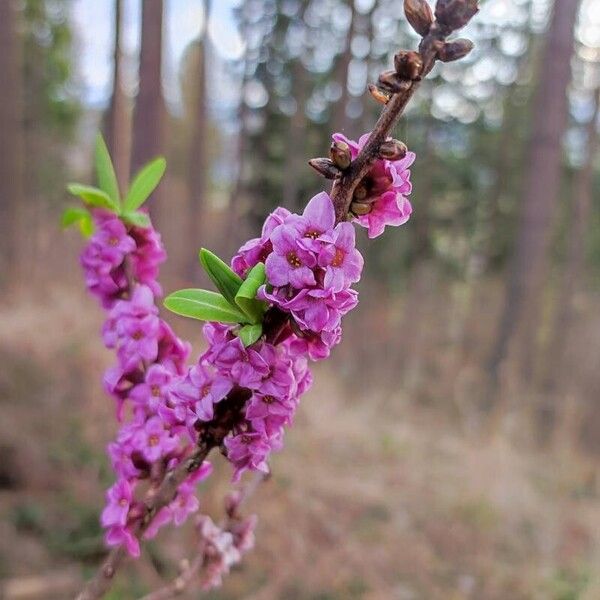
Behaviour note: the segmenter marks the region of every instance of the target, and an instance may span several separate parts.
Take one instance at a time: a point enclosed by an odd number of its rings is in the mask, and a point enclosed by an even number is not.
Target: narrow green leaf
[[[73,183],[67,186],[69,193],[80,198],[88,205],[94,207],[106,208],[115,212],[118,212],[118,207],[108,195],[102,190],[96,187]]]
[[[217,293],[205,290],[197,289],[184,289],[173,293],[166,298],[163,305],[169,310],[179,315],[206,321],[217,321],[227,323],[245,323],[249,320],[238,310],[231,306],[223,296]]]
[[[129,224],[140,227],[145,228],[150,226],[151,222],[149,217],[146,213],[140,212],[134,211],[136,212],[126,212],[121,215],[122,220]]]
[[[143,204],[158,185],[165,172],[166,166],[165,158],[159,157],[145,165],[136,175],[132,182],[124,202],[123,207],[125,211],[134,211]]]
[[[243,281],[228,265],[217,256],[203,247],[199,253],[199,259],[204,269],[222,295],[237,309],[236,295],[242,285]]]
[[[250,319],[252,323],[257,323],[261,322],[267,307],[267,303],[256,299],[257,290],[266,282],[265,266],[263,263],[259,263],[251,269],[235,297],[235,302]]]
[[[95,160],[96,172],[99,186],[108,196],[113,202],[117,208],[120,208],[120,196],[118,184],[113,164],[109,153],[101,133],[96,136],[95,153]]]
[[[66,228],[73,225],[77,223],[90,214],[88,212],[86,209],[79,207],[69,207],[64,210],[61,219],[61,224],[63,228]]]
[[[94,232],[94,223],[90,214],[88,213],[80,219],[78,223],[79,228],[80,232],[85,238],[89,238]]]
[[[239,331],[237,335],[242,341],[245,347],[247,347],[255,343],[261,336],[263,331],[263,327],[261,323],[257,324],[251,324],[243,326]]]

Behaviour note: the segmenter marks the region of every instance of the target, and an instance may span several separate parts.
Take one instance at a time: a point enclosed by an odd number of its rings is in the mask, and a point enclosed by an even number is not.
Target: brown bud
[[[332,179],[336,178],[339,174],[339,170],[333,163],[330,159],[326,158],[316,158],[308,161],[309,165],[322,176],[328,179]]]
[[[343,170],[347,169],[351,163],[351,155],[350,148],[346,142],[336,140],[331,145],[329,153],[331,160],[338,169]]]
[[[379,154],[380,158],[391,161],[395,161],[403,159],[406,155],[408,151],[407,146],[401,141],[393,139],[389,139],[382,143],[379,149]]]
[[[447,62],[452,62],[463,58],[469,54],[474,47],[473,42],[467,39],[462,38],[449,42],[443,43],[439,48],[437,54],[440,61]]]
[[[351,202],[350,209],[353,214],[359,216],[369,214],[373,208],[372,204],[357,202]]]
[[[436,6],[435,15],[442,28],[451,31],[455,31],[464,27],[479,10],[478,4],[478,0],[438,0]]]
[[[415,80],[420,80],[423,67],[423,62],[419,53],[414,51],[399,51],[394,58],[394,65],[396,72],[402,79]]]
[[[417,33],[424,37],[428,34],[434,19],[432,9],[426,0],[404,0],[404,9],[407,20]]]
[[[359,184],[355,189],[353,194],[353,198],[359,202],[367,198],[368,192],[367,187],[363,184]]]
[[[379,86],[390,93],[397,93],[404,91],[410,87],[410,82],[405,79],[403,79],[393,69],[380,74],[378,81]]]
[[[384,90],[373,84],[369,84],[368,88],[370,93],[375,100],[380,103],[384,105],[388,103],[391,97],[389,93],[385,90]]]

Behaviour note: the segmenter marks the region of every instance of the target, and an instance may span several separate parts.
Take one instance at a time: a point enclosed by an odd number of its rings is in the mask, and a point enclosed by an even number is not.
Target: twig
[[[372,131],[368,141],[358,156],[334,183],[331,193],[336,215],[336,222],[341,222],[347,219],[354,192],[358,185],[368,172],[371,165],[378,156],[379,148],[387,138],[419,86],[422,79],[430,73],[438,57],[438,52],[451,32],[434,21],[429,31],[422,39],[418,50],[423,63],[419,77],[412,80],[406,80],[406,85],[402,90],[394,94],[386,105]]]
[[[169,600],[181,595],[203,568],[205,559],[203,548],[200,548],[198,552],[191,561],[185,561],[185,565],[177,577],[163,587],[140,598],[139,600]],[[240,499],[238,501],[238,508],[252,496],[260,484],[265,480],[265,475],[257,472],[251,482],[243,488]],[[230,516],[221,525],[222,529],[227,529],[234,519]]]

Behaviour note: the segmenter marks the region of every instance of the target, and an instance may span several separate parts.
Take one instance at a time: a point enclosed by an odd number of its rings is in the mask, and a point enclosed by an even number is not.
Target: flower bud
[[[402,79],[394,70],[391,70],[382,72],[377,80],[380,87],[392,93],[397,93],[404,91],[410,87],[410,82],[405,79]]]
[[[399,51],[394,58],[394,65],[396,72],[402,79],[415,80],[420,80],[423,67],[423,62],[419,53],[414,51]]]
[[[366,199],[368,194],[368,190],[364,184],[359,184],[354,191],[353,196],[354,200],[361,201]]]
[[[404,0],[404,9],[407,20],[415,31],[420,35],[424,37],[428,34],[434,19],[433,13],[430,6],[426,0]]]
[[[478,0],[438,0],[436,5],[435,16],[442,27],[450,31],[455,31],[464,27],[479,10],[478,4]]]
[[[362,216],[370,213],[373,207],[372,204],[367,203],[355,202],[351,202],[350,209],[353,214],[358,216]]]
[[[370,93],[375,100],[381,104],[386,105],[389,101],[391,96],[387,91],[373,84],[369,84],[368,87]]]
[[[382,143],[379,149],[379,154],[380,158],[391,161],[395,161],[403,159],[406,155],[408,151],[407,146],[401,141],[393,139],[389,139]]]
[[[331,160],[338,169],[345,170],[351,165],[351,154],[349,145],[342,141],[334,141],[331,146],[329,153]]]
[[[329,179],[333,179],[339,176],[339,170],[330,159],[326,158],[317,158],[309,160],[308,164],[316,171],[325,178]]]
[[[472,50],[474,46],[473,42],[467,39],[462,38],[449,42],[443,43],[439,48],[437,54],[438,58],[443,62],[450,62],[458,60],[468,55]]]

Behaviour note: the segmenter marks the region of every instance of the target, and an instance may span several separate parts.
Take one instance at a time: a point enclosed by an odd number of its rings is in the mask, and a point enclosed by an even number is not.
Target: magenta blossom
[[[106,493],[107,504],[104,509],[101,516],[101,522],[104,527],[119,525],[122,526],[126,525],[129,510],[133,501],[133,489],[129,482],[125,479],[119,479]]]
[[[245,348],[241,340],[236,337],[221,346],[214,357],[213,364],[220,372],[230,377],[232,381],[242,387],[253,389],[260,385],[262,379],[268,375],[269,371],[268,365],[258,352],[251,347]]]
[[[179,445],[179,441],[177,437],[172,436],[170,432],[165,427],[161,418],[157,416],[153,416],[146,421],[138,430],[134,437],[132,443],[135,449],[137,449],[148,462],[152,463],[163,457],[167,456],[176,450]]]
[[[124,546],[130,556],[136,558],[140,556],[140,546],[137,538],[131,529],[131,527],[125,526],[112,526],[107,531],[105,537],[105,541],[108,546]]]
[[[325,268],[324,287],[338,293],[360,279],[364,261],[360,253],[355,247],[355,231],[350,223],[340,223],[326,239],[329,243],[322,248],[319,254],[318,262],[320,267]]]
[[[366,189],[367,198],[361,201],[372,205],[372,209],[368,214],[356,217],[357,222],[368,229],[369,238],[375,238],[382,234],[386,225],[398,226],[407,222],[412,212],[412,207],[406,196],[411,193],[410,172],[409,168],[415,160],[416,155],[409,151],[403,159],[396,161],[391,161],[380,159],[374,161],[369,171],[361,183]],[[350,148],[352,159],[356,158],[369,139],[371,133],[363,135],[358,142],[346,138],[343,134],[337,133],[332,138],[337,141],[342,141],[348,144]]]
[[[227,451],[227,457],[234,466],[235,470],[233,480],[238,481],[243,471],[248,469],[260,471],[267,474],[269,470],[266,460],[271,450],[271,446],[266,438],[261,434],[257,432],[244,432],[237,435],[225,438],[224,444]]]
[[[216,373],[210,371],[205,367],[200,364],[190,369],[189,379],[196,392],[193,410],[201,421],[211,421],[214,415],[214,405],[224,399],[234,386],[231,380]]]
[[[173,378],[173,374],[161,364],[154,364],[146,371],[144,382],[137,385],[129,392],[129,396],[136,406],[145,410],[150,414],[155,414],[160,404],[166,400],[168,393],[170,384]]]

